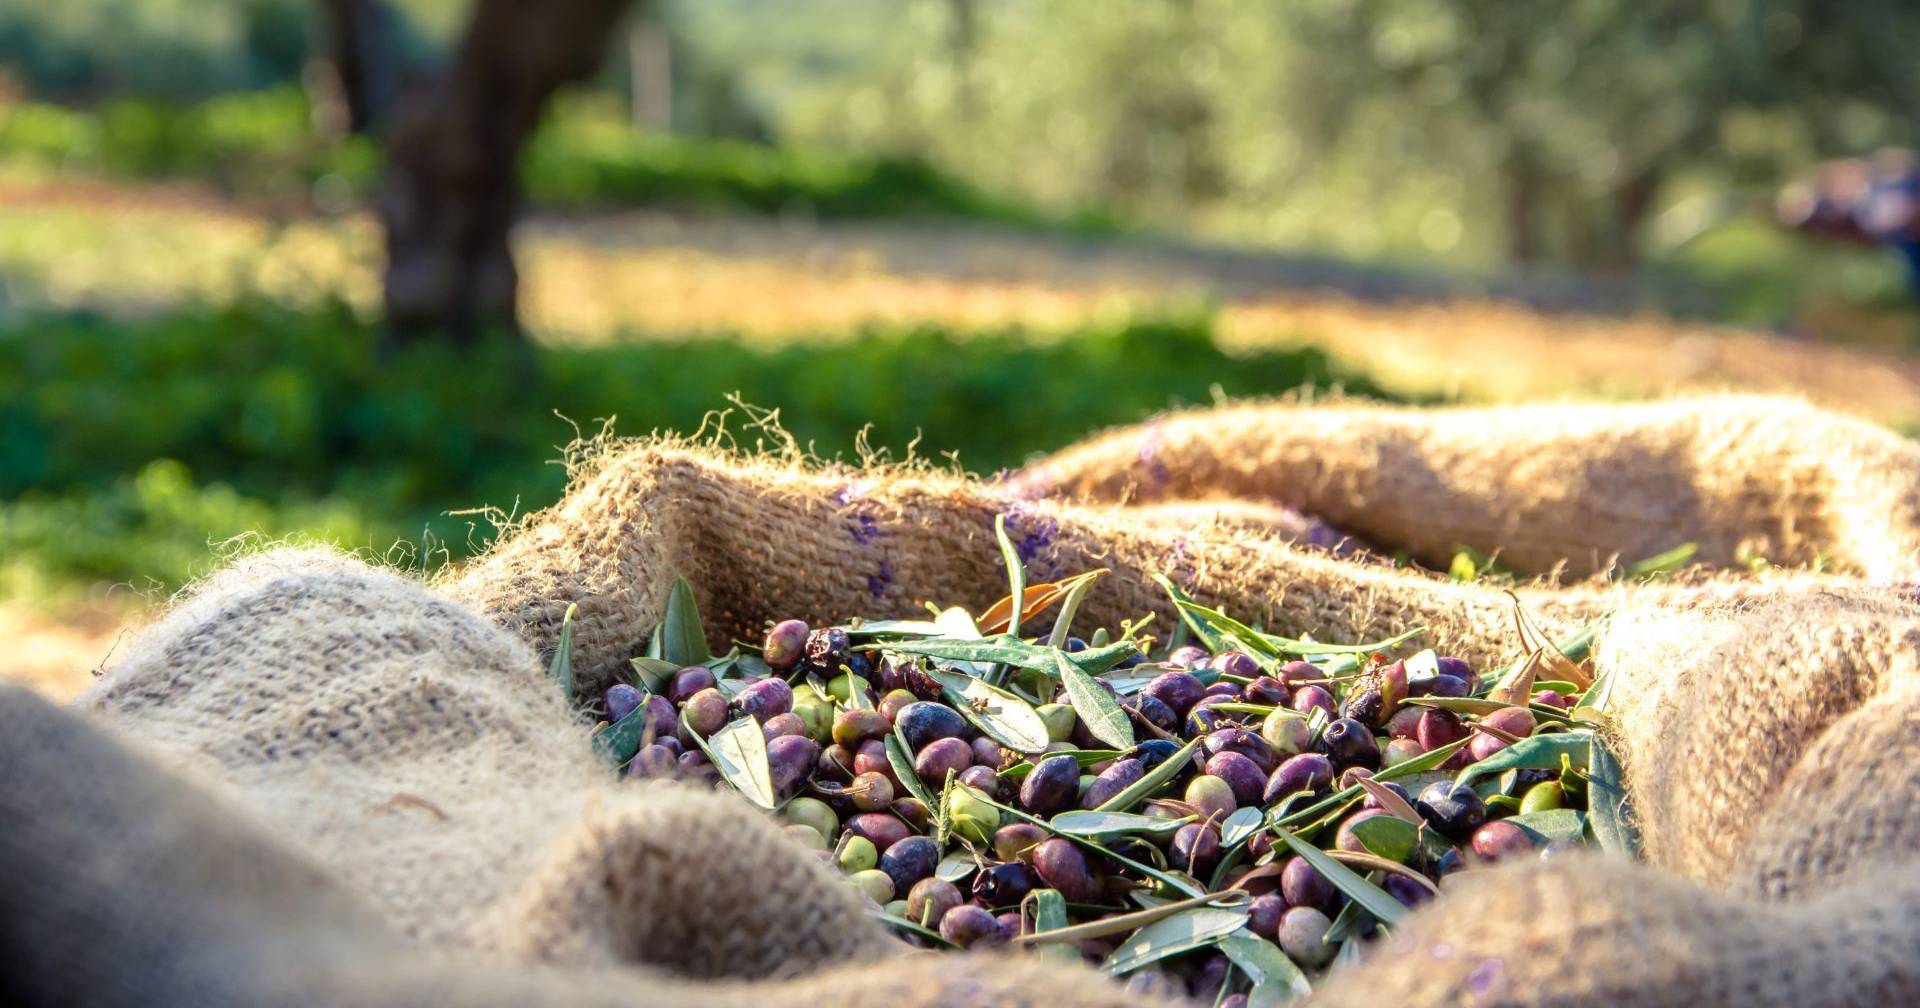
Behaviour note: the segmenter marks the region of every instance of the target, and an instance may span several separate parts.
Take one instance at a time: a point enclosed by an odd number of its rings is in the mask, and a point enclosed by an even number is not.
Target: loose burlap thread
[[[544,675],[541,660],[567,605],[578,603],[578,701],[588,701],[643,644],[675,575],[692,579],[717,647],[782,616],[908,615],[927,599],[979,609],[1005,590],[991,529],[1001,514],[1034,578],[1112,567],[1083,612],[1089,626],[1166,610],[1148,575],[1164,571],[1200,598],[1287,632],[1357,639],[1426,624],[1434,643],[1488,665],[1516,654],[1507,595],[1288,544],[1298,527],[1262,516],[1284,504],[1424,556],[1527,517],[1525,549],[1504,554],[1524,571],[1597,569],[1607,554],[1694,540],[1718,564],[1763,541],[1784,561],[1823,554],[1843,575],[1725,573],[1635,589],[1587,582],[1525,587],[1519,595],[1551,633],[1611,612],[1596,662],[1617,677],[1618,737],[1646,846],[1645,866],[1588,857],[1470,873],[1314,996],[1326,1004],[1893,1004],[1920,998],[1919,715],[1912,714],[1920,651],[1912,506],[1920,455],[1878,431],[1786,402],[1710,399],[1644,406],[1405,411],[1345,404],[1243,408],[1178,415],[1092,440],[996,485],[923,471],[838,468],[752,458],[666,440],[625,445],[596,457],[561,504],[518,527],[487,555],[434,585],[322,551],[261,553],[215,575],[149,629],[72,713],[15,691],[0,695],[0,903],[15,985],[27,1003],[370,1004],[719,1003],[826,997],[850,1005],[1141,1003],[1091,971],[1031,957],[909,953],[866,917],[844,884],[736,798],[677,785],[619,782],[590,754],[590,724]],[[1184,474],[1145,494],[1139,467]],[[1226,510],[1182,500],[1202,494],[1250,499]]]

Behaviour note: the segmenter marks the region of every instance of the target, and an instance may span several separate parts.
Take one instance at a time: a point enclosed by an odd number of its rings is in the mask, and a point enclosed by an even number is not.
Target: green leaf
[[[1203,741],[1197,738],[1188,742],[1180,749],[1145,774],[1138,780],[1097,807],[1095,811],[1108,812],[1129,812],[1134,806],[1152,796],[1184,769],[1193,753]]]
[[[931,791],[919,777],[915,769],[910,750],[896,731],[885,738],[885,746],[889,763],[895,774],[914,796],[925,803],[930,813],[937,813],[940,807]]]
[[[604,727],[593,738],[593,748],[617,767],[622,767],[632,760],[641,746],[647,721],[646,715],[647,705],[644,701],[623,718]]]
[[[935,931],[903,917],[888,913],[877,908],[873,908],[868,911],[870,915],[896,929],[930,940],[939,946],[951,949],[957,947],[942,937]]]
[[[1008,749],[1023,753],[1043,751],[1049,743],[1047,725],[1034,708],[1018,696],[975,677],[935,668],[930,674],[941,684],[948,703],[989,736]]]
[[[1138,652],[1138,646],[1128,641],[1117,642],[1102,649],[1089,649],[1071,654],[1041,645],[1032,645],[1005,633],[994,637],[970,640],[937,638],[918,641],[906,641],[862,646],[864,650],[883,650],[903,654],[917,655],[948,661],[1005,664],[1052,674],[1057,668],[1056,656],[1062,656],[1074,666],[1092,675],[1103,672]]]
[[[1281,653],[1299,656],[1314,655],[1358,655],[1388,650],[1425,633],[1426,627],[1417,627],[1379,642],[1356,644],[1329,644],[1265,635],[1268,642]]]
[[[1630,581],[1649,580],[1669,575],[1681,568],[1698,553],[1697,543],[1688,542],[1628,565],[1623,572],[1624,579]]]
[[[685,578],[676,578],[667,601],[665,616],[656,633],[659,643],[656,657],[681,667],[704,664],[713,657],[710,653],[691,585]]]
[[[1390,926],[1396,924],[1406,916],[1407,908],[1397,899],[1341,863],[1286,829],[1275,829],[1276,835],[1338,889],[1382,923]]]
[[[1213,907],[1195,907],[1161,919],[1141,928],[1119,945],[1102,966],[1111,975],[1120,976],[1170,956],[1182,954],[1211,944],[1244,927],[1248,916],[1245,911]]]
[[[1061,604],[1061,608],[1047,641],[1049,647],[1059,648],[1064,646],[1071,624],[1085,596],[1097,577],[1085,577],[1076,581]]]
[[[1025,569],[1006,531],[1006,514],[997,514],[995,518],[995,536],[1008,574],[1012,604],[1007,631],[1010,636],[1018,636],[1025,597]]]
[[[662,692],[682,667],[659,659],[643,657],[634,657],[629,662],[635,673],[636,680],[650,692]]]
[[[1197,605],[1192,598],[1164,575],[1155,574],[1152,579],[1167,591],[1181,619],[1181,625],[1187,627],[1210,653],[1218,653],[1228,649],[1223,636],[1186,607]]]
[[[1254,984],[1247,997],[1247,1008],[1271,1008],[1311,993],[1311,985],[1302,970],[1274,944],[1245,930],[1229,934],[1218,943],[1220,951],[1251,978]]]
[[[1262,657],[1269,658],[1277,657],[1278,653],[1271,644],[1270,638],[1217,610],[1191,601],[1176,602],[1184,614],[1191,614],[1198,617],[1223,638],[1229,638]]]
[[[1042,758],[1049,758],[1059,755],[1073,756],[1082,769],[1113,760],[1123,755],[1120,750],[1069,750],[1065,751],[1045,753]],[[1024,761],[1000,771],[998,777],[1004,780],[1020,781],[1033,770],[1033,762]]]
[[[936,866],[935,876],[948,882],[957,882],[974,873],[978,869],[978,864],[973,854],[965,849],[958,849],[947,854]]]
[[[770,811],[778,804],[771,777],[764,732],[759,723],[750,717],[743,717],[729,723],[703,741],[697,734],[689,732],[725,780],[752,803]]]
[[[1624,784],[1623,767],[1602,735],[1595,734],[1592,739],[1587,786],[1588,798],[1588,824],[1596,841],[1603,850],[1634,860],[1640,859],[1640,839],[1638,829],[1632,818],[1628,797]]]
[[[1394,781],[1428,772],[1439,766],[1470,742],[1470,738],[1463,738],[1381,771],[1373,779],[1380,781]],[[1275,818],[1274,825],[1290,827],[1313,821],[1342,804],[1360,797],[1365,793],[1359,785],[1353,785],[1307,806]]]
[[[1237,846],[1256,835],[1265,821],[1265,812],[1257,807],[1250,806],[1237,809],[1220,823],[1221,841],[1223,849],[1230,849]]]
[[[1555,732],[1527,737],[1461,770],[1455,780],[1468,785],[1483,777],[1517,769],[1560,769],[1562,755],[1570,758],[1576,768],[1585,769],[1589,760],[1591,732]]]
[[[1347,827],[1368,851],[1392,861],[1404,863],[1418,847],[1418,827],[1396,816],[1386,815],[1372,817],[1353,823]]]
[[[1057,814],[1048,824],[1058,831],[1078,836],[1093,836],[1172,832],[1193,819],[1189,816],[1179,819],[1166,819],[1126,812],[1073,810]]]
[[[1065,686],[1071,705],[1081,722],[1095,738],[1119,749],[1131,748],[1135,743],[1134,731],[1125,711],[1092,677],[1068,660],[1064,652],[1054,651],[1057,671]]]
[[[850,637],[858,637],[892,635],[923,636],[937,636],[947,632],[947,628],[936,622],[923,620],[871,620],[848,626],[846,630]]]
[[[550,675],[560,686],[563,695],[571,699],[574,691],[573,656],[577,603],[570,603],[565,612],[554,650],[549,671]]]
[[[1522,814],[1508,817],[1506,821],[1528,832],[1539,846],[1558,841],[1579,842],[1586,830],[1586,816],[1576,809],[1561,808]]]

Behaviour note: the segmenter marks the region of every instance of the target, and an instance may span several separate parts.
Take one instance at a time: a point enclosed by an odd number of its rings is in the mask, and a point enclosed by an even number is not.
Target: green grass
[[[1112,232],[1114,223],[1098,214],[1049,215],[987,194],[920,161],[635,131],[614,103],[584,95],[559,100],[523,156],[523,184],[533,202],[556,208],[659,206],[717,212],[804,212],[830,217],[932,216],[1085,232]],[[246,197],[308,199],[323,184],[328,194],[367,197],[377,184],[382,156],[377,144],[362,137],[329,142],[315,136],[303,92],[285,89],[228,94],[186,106],[125,98],[84,110],[31,101],[0,106],[0,164],[19,169],[127,180],[185,180]]]
[[[375,328],[340,306],[303,311],[252,303],[126,321],[81,314],[46,314],[0,327],[0,555],[33,568],[37,582],[57,584],[106,579],[169,588],[205,570],[209,543],[240,533],[310,534],[381,550],[400,539],[443,545],[459,557],[486,531],[480,520],[448,511],[486,505],[519,512],[551,503],[563,489],[561,446],[613,416],[620,434],[694,430],[731,395],[780,412],[783,425],[820,454],[852,457],[857,437],[898,454],[917,437],[922,457],[953,452],[972,471],[991,472],[1099,429],[1214,396],[1272,395],[1308,385],[1377,395],[1376,387],[1309,348],[1230,357],[1216,348],[1207,315],[1095,326],[1042,337],[1015,329],[963,333],[934,328],[875,330],[841,341],[758,350],[729,339],[642,339],[584,348],[494,344],[463,354],[436,344],[382,356]]]

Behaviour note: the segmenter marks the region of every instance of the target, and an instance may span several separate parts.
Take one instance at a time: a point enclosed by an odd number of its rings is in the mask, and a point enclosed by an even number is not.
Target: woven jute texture
[[[1287,508],[1319,515],[1385,549],[1469,542],[1494,514],[1529,515],[1527,570],[1698,540],[1715,562],[1758,540],[1787,558],[1823,554],[1841,575],[1728,572],[1632,589],[1592,582],[1535,584],[1517,595],[1550,633],[1607,612],[1596,663],[1617,677],[1618,747],[1645,839],[1645,866],[1585,857],[1471,872],[1314,996],[1326,1004],[1852,1005],[1920,1001],[1920,613],[1914,580],[1913,450],[1877,432],[1785,402],[1704,400],[1645,407],[1400,412],[1341,404],[1192,413],[1098,439],[997,484],[908,469],[845,469],[749,458],[668,440],[613,446],[582,467],[567,499],[515,529],[488,554],[434,585],[322,551],[264,552],[215,575],[146,631],[74,712],[15,691],[0,693],[0,931],[10,987],[24,1004],[752,1004],[827,1001],[859,1008],[1143,1003],[1092,972],[1039,957],[913,953],[888,938],[831,872],[737,799],[684,786],[617,781],[589,750],[591,698],[645,642],[675,575],[692,579],[717,648],[775,618],[913,614],[926,599],[980,609],[1005,591],[991,528],[1002,514],[1033,578],[1111,567],[1082,612],[1088,626],[1165,610],[1151,573],[1278,631],[1357,639],[1427,625],[1431,643],[1488,665],[1516,655],[1509,596],[1288,542],[1314,532]],[[1169,474],[1189,462],[1222,474],[1256,456],[1298,466],[1322,436],[1321,470],[1368,492],[1368,507],[1286,490],[1315,481],[1195,478],[1192,492],[1238,504],[1124,493],[1097,473],[1097,453],[1212,423],[1220,436],[1152,452]],[[541,661],[567,605],[578,603],[578,697],[561,698]],[[1773,434],[1774,415],[1791,417],[1807,440],[1791,458]],[[1388,486],[1427,488],[1430,507],[1401,502]],[[1633,469],[1657,441],[1671,448],[1649,472]]]

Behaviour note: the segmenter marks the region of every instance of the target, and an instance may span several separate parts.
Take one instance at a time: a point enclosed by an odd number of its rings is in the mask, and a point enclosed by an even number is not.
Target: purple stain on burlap
[[[1140,471],[1142,484],[1149,487],[1163,486],[1171,479],[1171,473],[1161,454],[1162,437],[1158,425],[1151,425],[1146,432],[1137,453],[1137,465]]]
[[[1007,535],[1019,560],[1037,575],[1050,578],[1057,573],[1058,564],[1050,559],[1040,566],[1045,570],[1036,570],[1036,561],[1052,550],[1059,528],[1058,520],[1048,514],[1036,514],[1016,504],[1004,513]]]
[[[846,526],[849,535],[857,544],[864,545],[872,543],[881,534],[877,519],[864,505],[864,489],[856,486],[843,486],[833,493],[832,499],[845,512]]]
[[[883,560],[879,565],[877,572],[867,577],[867,586],[870,594],[877,599],[883,596],[892,583],[892,577],[889,565]]]
[[[1192,584],[1197,572],[1192,560],[1188,539],[1183,535],[1176,537],[1172,544],[1169,560],[1168,575],[1173,581],[1184,589]]]
[[[1491,998],[1500,994],[1507,985],[1507,973],[1504,961],[1497,958],[1487,958],[1478,963],[1468,975],[1467,984],[1469,992],[1477,998]]]

